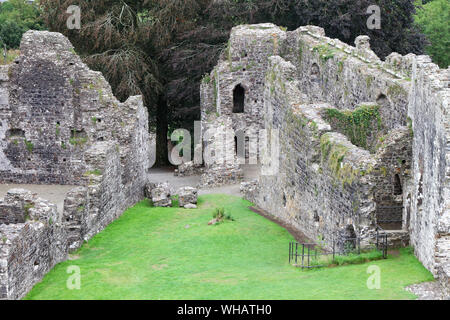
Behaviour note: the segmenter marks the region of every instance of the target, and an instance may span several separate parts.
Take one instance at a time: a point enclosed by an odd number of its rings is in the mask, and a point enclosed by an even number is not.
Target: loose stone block
[[[153,188],[151,192],[153,205],[156,207],[171,207],[172,205],[171,192],[168,183],[160,183],[162,184],[158,184],[155,188]]]
[[[179,206],[181,207],[185,207],[186,209],[186,205],[193,205],[197,204],[198,191],[196,188],[192,187],[184,187],[179,189],[178,194]]]

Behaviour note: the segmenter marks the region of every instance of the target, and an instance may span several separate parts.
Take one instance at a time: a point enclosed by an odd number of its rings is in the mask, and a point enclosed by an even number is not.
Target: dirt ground
[[[45,185],[23,184],[0,184],[0,199],[2,199],[6,194],[8,190],[15,188],[22,188],[37,194],[39,197],[49,201],[57,205],[58,213],[63,211],[64,200],[68,191],[75,187],[71,185]],[[169,183],[175,191],[181,187],[186,186],[198,186],[200,182],[200,175],[185,177],[178,177],[173,174],[175,168],[171,167],[165,168],[155,168],[150,170],[149,175],[149,181],[154,182],[169,182]],[[240,184],[230,185],[214,188],[199,188],[199,194],[221,193],[240,196]],[[257,177],[259,173],[259,168],[254,166],[244,166],[244,181],[248,181]]]
[[[188,186],[198,187],[200,182],[200,175],[190,176],[186,177],[182,177],[174,176],[174,167],[167,167],[165,168],[152,168],[149,173],[149,181],[156,183],[168,182],[172,188],[174,192],[181,187]],[[199,194],[205,194],[220,193],[233,195],[240,196],[240,184],[236,184],[234,185],[227,185],[219,187],[213,188],[199,188]],[[244,173],[244,177],[243,181],[249,181],[258,177],[259,175],[259,167],[250,165],[244,165],[243,168]]]
[[[20,188],[25,189],[37,194],[39,197],[49,201],[57,205],[58,212],[63,212],[64,200],[68,191],[75,187],[70,185],[44,185],[22,184],[0,184],[0,199],[2,199],[6,194],[8,190],[15,188]]]

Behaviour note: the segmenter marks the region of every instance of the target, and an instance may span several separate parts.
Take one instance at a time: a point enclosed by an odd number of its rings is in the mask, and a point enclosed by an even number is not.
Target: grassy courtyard
[[[71,256],[72,259],[59,264],[29,293],[26,299],[414,299],[413,295],[402,288],[407,285],[433,279],[430,273],[422,266],[408,249],[401,250],[398,255],[364,264],[343,266],[306,271],[288,265],[288,242],[294,239],[288,232],[274,223],[249,210],[250,203],[240,198],[224,195],[206,195],[199,197],[199,209],[165,208],[153,208],[146,200],[126,211],[123,215]],[[367,267],[374,264],[381,268],[381,288],[377,290],[367,288]],[[73,264],[81,269],[81,290],[68,290],[66,284],[69,274],[65,271]],[[207,225],[214,209],[222,205],[235,220],[211,226]]]

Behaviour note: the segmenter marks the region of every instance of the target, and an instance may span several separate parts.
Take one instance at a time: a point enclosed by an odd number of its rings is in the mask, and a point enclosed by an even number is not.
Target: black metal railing
[[[333,263],[338,256],[360,255],[365,252],[376,250],[381,252],[383,258],[387,258],[388,242],[388,235],[381,227],[377,227],[375,235],[364,237],[365,247],[361,250],[361,237],[342,237],[333,239],[332,244],[329,246],[324,243],[320,244],[314,243],[300,243],[293,241],[289,243],[289,263],[304,268],[314,268],[327,266]]]

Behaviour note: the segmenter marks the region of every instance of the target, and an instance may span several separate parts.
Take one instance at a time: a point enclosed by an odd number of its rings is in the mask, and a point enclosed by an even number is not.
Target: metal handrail
[[[337,242],[334,235],[332,241],[332,252],[330,252],[316,243],[300,243],[293,241],[289,242],[289,263],[294,262],[296,266],[298,262],[298,257],[301,257],[301,268],[310,268],[321,267],[325,265],[311,265],[311,256],[315,260],[321,256],[332,256],[334,260],[336,255],[347,255],[349,251],[340,249],[338,252],[336,249]],[[383,258],[387,258],[388,240],[388,235],[386,231],[378,225],[376,228],[376,235],[367,236],[365,239],[370,238],[376,238],[376,249],[383,252]],[[350,241],[354,241],[358,256],[361,252],[361,237],[356,237],[354,238],[342,238],[343,242]],[[319,251],[316,247],[319,247]]]

